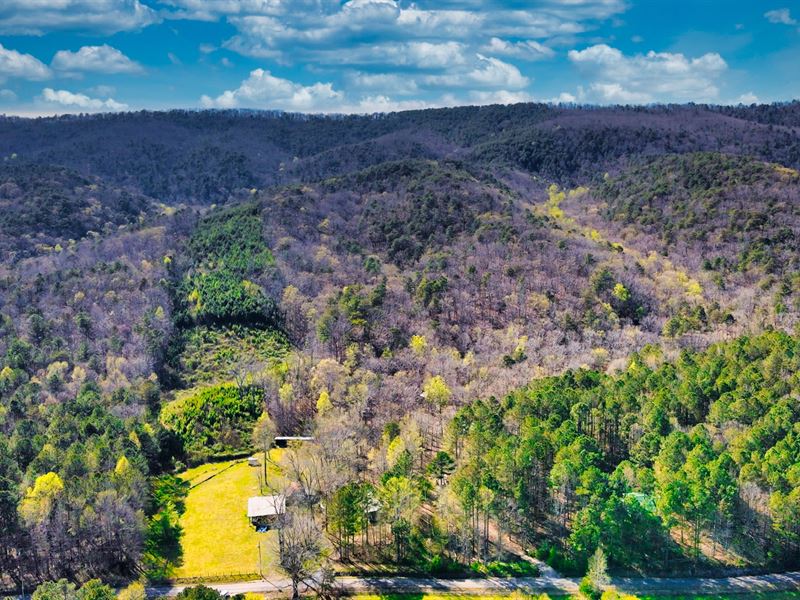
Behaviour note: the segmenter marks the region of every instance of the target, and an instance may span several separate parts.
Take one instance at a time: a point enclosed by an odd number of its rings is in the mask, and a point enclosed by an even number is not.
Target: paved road
[[[496,594],[518,590],[531,593],[556,593],[569,594],[577,592],[579,579],[554,576],[545,576],[534,578],[443,579],[422,577],[389,577],[337,577],[337,585],[350,593],[449,593],[475,595]],[[639,594],[700,594],[753,593],[800,590],[800,571],[791,573],[719,578],[614,578],[612,583],[618,590]],[[213,584],[208,585],[224,593],[233,594],[249,592],[285,596],[292,592],[289,580],[278,578],[266,580]],[[177,585],[151,588],[147,592],[152,595],[175,595],[187,586]]]

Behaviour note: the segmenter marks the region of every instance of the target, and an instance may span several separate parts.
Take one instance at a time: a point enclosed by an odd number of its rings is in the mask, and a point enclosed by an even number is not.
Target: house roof
[[[284,513],[286,501],[285,496],[281,495],[273,495],[269,496],[259,496],[248,498],[248,509],[247,514],[248,518],[279,515]]]

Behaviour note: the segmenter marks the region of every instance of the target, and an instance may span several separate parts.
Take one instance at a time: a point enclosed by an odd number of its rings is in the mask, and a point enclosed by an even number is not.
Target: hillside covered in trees
[[[361,117],[320,117],[240,111],[142,113],[0,121],[0,589],[54,579],[124,581],[138,577],[169,578],[181,559],[180,517],[187,487],[175,476],[188,466],[264,450],[276,435],[313,435],[314,442],[287,449],[278,465],[287,496],[330,544],[339,567],[363,560],[421,573],[472,569],[485,575],[519,567],[512,555],[524,550],[566,573],[582,573],[599,546],[616,572],[674,573],[797,568],[800,562],[800,104],[754,107],[689,106],[590,108],[525,104],[418,111]]]

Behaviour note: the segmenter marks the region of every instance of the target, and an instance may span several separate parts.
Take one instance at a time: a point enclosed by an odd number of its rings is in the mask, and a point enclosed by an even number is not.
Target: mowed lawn
[[[179,476],[193,485],[186,500],[186,509],[181,518],[183,562],[174,575],[177,579],[196,578],[222,578],[240,575],[255,575],[259,573],[259,544],[261,545],[262,561],[261,569],[266,574],[274,572],[277,538],[275,532],[257,533],[246,517],[248,497],[259,495],[258,473],[262,467],[250,467],[245,460],[240,461],[206,464],[186,471]]]

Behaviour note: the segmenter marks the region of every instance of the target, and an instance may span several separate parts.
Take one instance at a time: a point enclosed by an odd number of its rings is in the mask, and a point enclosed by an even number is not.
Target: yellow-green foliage
[[[427,348],[427,342],[425,337],[421,335],[413,335],[410,340],[410,347],[416,354],[420,355],[424,354],[424,353]]]
[[[423,392],[427,401],[437,407],[443,407],[448,403],[453,393],[444,379],[440,376],[435,376],[428,379],[423,386]]]
[[[558,220],[564,218],[564,212],[559,206],[566,197],[565,193],[559,190],[559,188],[556,184],[552,184],[548,189],[548,199],[547,203],[548,213],[551,217]]]
[[[147,596],[145,586],[140,582],[133,582],[125,588],[120,591],[117,596],[118,600],[146,600]]]
[[[21,502],[19,510],[20,514],[26,523],[32,524],[36,524],[40,523],[46,519],[50,513],[54,502],[61,496],[64,490],[64,483],[56,473],[50,472],[36,478],[33,486],[27,489],[25,496]]]
[[[320,394],[316,404],[317,412],[322,415],[328,412],[333,408],[328,391],[323,389]]]

